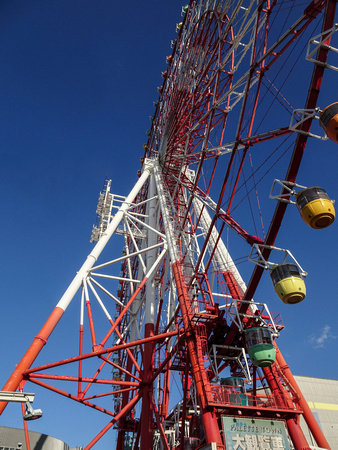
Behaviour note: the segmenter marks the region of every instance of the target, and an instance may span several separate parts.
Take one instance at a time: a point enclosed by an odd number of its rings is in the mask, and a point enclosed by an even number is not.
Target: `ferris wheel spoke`
[[[215,158],[226,155],[232,152],[237,141],[233,141],[214,147],[207,147],[203,150],[184,156],[185,165],[192,166],[201,161],[202,155],[204,160]],[[238,149],[243,149],[245,145],[253,146],[270,140],[291,134],[294,131],[287,127],[283,127],[281,128],[272,130],[249,136],[242,136],[239,142]]]
[[[244,239],[250,246],[256,243],[263,243],[264,240],[247,232],[243,227],[232,218],[230,214],[225,211],[221,208],[217,208],[217,204],[211,197],[207,195],[201,190],[197,188],[193,189],[193,185],[184,182],[175,177],[178,184],[179,184],[192,194],[189,198],[190,199],[187,205],[187,209],[189,205],[190,205],[194,198],[198,199],[209,211],[213,213],[214,217],[223,221],[226,225],[232,229]],[[183,224],[185,221],[183,219]]]
[[[305,134],[298,134],[293,154],[287,171],[286,178],[289,181],[294,181],[296,177],[300,164],[307,139],[306,131],[308,132],[310,128],[312,119],[310,119],[302,126],[305,126]],[[324,65],[316,65],[313,70],[312,78],[305,107],[305,109],[314,108],[317,102],[319,91],[324,69]],[[279,202],[277,206],[269,229],[266,238],[265,242],[268,246],[274,243],[286,209],[287,203]],[[263,272],[259,266],[256,265],[251,278],[244,298],[252,298],[259,282]],[[326,12],[322,27],[322,32],[324,33],[332,28],[334,18],[334,14],[332,11],[333,6],[330,2],[326,8]],[[325,62],[329,51],[327,48],[321,48],[318,58]],[[264,249],[264,257],[268,258],[271,251],[268,247]],[[313,7],[313,3],[309,6]]]

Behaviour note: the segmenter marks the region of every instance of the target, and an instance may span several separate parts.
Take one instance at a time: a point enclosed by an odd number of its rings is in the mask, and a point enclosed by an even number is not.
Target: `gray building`
[[[338,380],[308,377],[306,376],[294,376],[295,379],[310,407],[326,438],[330,445],[332,450],[338,450]],[[310,445],[316,445],[312,437],[304,420],[302,419],[301,425],[305,435]]]
[[[25,439],[24,430],[22,429],[13,428],[2,426],[0,426],[0,450],[27,450]],[[35,432],[29,431],[29,438],[31,450],[76,450],[74,449],[70,449],[69,446],[60,440],[50,436],[43,434]]]

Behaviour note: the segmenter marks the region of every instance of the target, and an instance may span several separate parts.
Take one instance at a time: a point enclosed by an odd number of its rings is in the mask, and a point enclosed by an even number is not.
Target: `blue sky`
[[[0,74],[0,131],[1,147],[0,202],[2,213],[0,240],[2,257],[0,277],[1,287],[1,305],[0,384],[3,385],[65,290],[92,247],[89,241],[99,193],[106,175],[113,180],[112,191],[119,194],[127,194],[136,181],[150,117],[154,112],[153,102],[158,99],[157,87],[162,84],[161,72],[166,69],[166,56],[171,54],[170,41],[175,38],[176,23],[181,20],[181,1],[128,1],[125,5],[109,0],[37,0],[33,2],[14,0],[2,0],[0,7],[0,56],[2,63]],[[309,274],[307,280],[308,295],[306,301],[291,308],[276,298],[267,273],[264,277],[256,295],[273,310],[281,313],[285,326],[278,343],[294,374],[331,378],[337,378],[338,361],[335,356],[338,336],[336,329],[336,276],[337,224],[326,230],[314,231],[301,222],[296,208],[288,208],[277,245],[291,248],[300,263]],[[80,405],[73,406],[77,419],[61,424],[67,403],[49,394],[41,394],[35,405],[45,411],[44,418],[32,425],[31,429],[58,437],[71,446],[82,445],[92,438],[95,432],[85,429],[86,420],[90,420],[97,432],[105,425],[99,413],[89,412]],[[298,178],[299,184],[324,186],[332,198],[338,198],[336,171],[338,161],[337,144],[310,140]],[[337,82],[337,74],[329,73],[324,81],[320,99],[322,108],[336,100],[331,93]],[[0,424],[21,427],[18,405],[10,405],[0,419]],[[109,448],[110,434],[96,448],[103,450]],[[48,401],[53,403],[53,414],[48,414]],[[312,70],[311,63],[304,63],[304,71]]]

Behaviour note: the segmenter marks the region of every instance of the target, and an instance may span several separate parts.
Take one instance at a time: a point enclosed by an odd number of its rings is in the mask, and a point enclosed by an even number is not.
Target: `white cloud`
[[[316,348],[322,348],[328,339],[336,339],[336,335],[335,337],[331,332],[331,327],[328,325],[324,325],[324,326],[321,331],[320,337],[316,337],[315,335],[310,336],[310,343]]]

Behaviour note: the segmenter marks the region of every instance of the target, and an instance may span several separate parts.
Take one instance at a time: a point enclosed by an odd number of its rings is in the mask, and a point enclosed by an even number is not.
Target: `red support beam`
[[[172,267],[176,285],[178,300],[180,305],[186,336],[186,345],[191,365],[191,370],[195,385],[200,408],[201,408],[201,415],[206,436],[206,442],[209,444],[215,442],[219,450],[225,449],[220,433],[216,412],[214,408],[208,406],[208,400],[212,401],[212,396],[210,384],[205,372],[204,365],[202,368],[202,362],[199,357],[195,342],[197,337],[194,333],[190,319],[189,303],[189,298],[182,271],[179,262],[174,262]]]
[[[110,421],[94,439],[83,449],[86,450],[90,450],[101,438],[114,424],[130,410],[134,407],[139,400],[139,395],[137,395],[114,417],[115,418]]]
[[[142,386],[143,384],[142,406],[141,437],[141,450],[147,450],[153,448],[153,433],[154,429],[153,408],[153,403],[151,400],[153,394],[152,373],[153,369],[154,352],[155,346],[153,341],[149,341],[144,345],[143,360],[143,379]],[[153,337],[154,333],[154,324],[149,323],[145,325],[145,338]]]
[[[299,403],[303,411],[303,416],[318,446],[321,448],[330,450],[330,446],[316,420],[309,406],[295,380],[288,365],[286,363],[284,358],[276,344],[275,343],[276,353],[276,358],[277,362],[286,378],[290,383],[293,388],[297,393],[299,397]]]
[[[33,363],[50,336],[55,327],[61,318],[64,312],[63,308],[56,307],[42,328],[39,333],[34,339],[31,345],[4,386],[2,390],[6,392],[12,392],[17,390],[20,384],[23,379],[23,373],[30,368]],[[7,402],[0,402],[0,416],[7,406]]]

